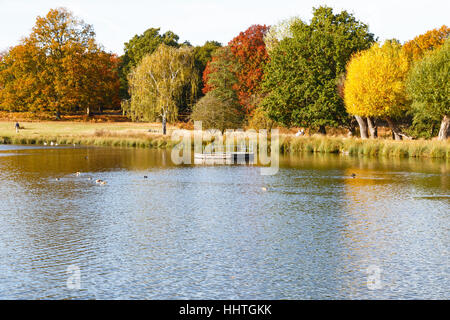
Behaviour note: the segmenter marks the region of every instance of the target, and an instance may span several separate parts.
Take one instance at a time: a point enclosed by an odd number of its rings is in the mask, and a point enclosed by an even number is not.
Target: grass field
[[[61,145],[70,144],[152,148],[169,148],[178,143],[171,140],[171,132],[177,128],[172,126],[168,126],[168,136],[161,135],[161,124],[155,123],[108,122],[102,123],[64,121],[60,122],[20,122],[22,129],[16,134],[14,122],[2,121],[0,125],[0,143],[7,144],[41,144],[54,142]],[[420,157],[450,159],[450,142],[430,141],[423,140],[411,141],[396,141],[383,139],[371,140],[362,140],[356,138],[321,136],[296,137],[292,135],[282,134],[280,142],[280,152],[287,154],[306,153],[338,153],[359,156],[382,157]]]

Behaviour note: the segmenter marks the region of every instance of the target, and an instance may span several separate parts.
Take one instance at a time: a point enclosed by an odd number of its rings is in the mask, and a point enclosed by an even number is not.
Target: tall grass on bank
[[[317,153],[344,154],[356,156],[385,157],[397,157],[401,158],[416,157],[450,159],[450,142],[421,140],[413,141],[373,140],[363,140],[356,138],[313,136],[309,137],[296,137],[289,135],[280,135],[280,154]],[[63,145],[70,145],[74,144],[83,145],[121,147],[148,148],[168,149],[174,147],[180,141],[173,141],[170,135],[164,136],[159,134],[130,131],[115,131],[100,129],[91,133],[63,134],[51,134],[45,133],[34,135],[1,134],[0,139],[0,144],[17,144],[40,145],[53,142]],[[194,142],[192,138],[192,148]]]
[[[12,144],[35,145],[40,145],[49,144],[52,142],[57,143],[60,145],[82,145],[99,146],[122,147],[147,148],[172,148],[176,143],[172,140],[170,136],[166,136],[155,134],[150,134],[126,132],[115,132],[103,130],[97,130],[92,134],[86,134],[69,136],[59,135],[45,135],[23,136],[18,135],[2,136],[0,138],[0,144]]]
[[[354,138],[330,137],[317,136],[307,137],[300,137],[284,136],[280,142],[280,148],[282,153],[288,154],[309,152],[310,153],[332,153],[337,154],[339,153],[351,155],[378,157],[417,157],[440,158],[450,158],[450,143],[442,141],[429,141],[425,140],[409,141],[377,140],[365,140]]]

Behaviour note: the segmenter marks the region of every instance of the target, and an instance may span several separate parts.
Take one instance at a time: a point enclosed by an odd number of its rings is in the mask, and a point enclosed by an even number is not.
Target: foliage
[[[158,48],[160,44],[165,44],[169,46],[177,47],[181,46],[178,44],[179,36],[170,31],[160,35],[160,28],[150,28],[140,35],[136,35],[126,43],[125,42],[124,54],[121,58],[121,63],[119,68],[120,86],[120,97],[123,99],[129,99],[128,86],[128,76],[132,69],[137,66],[146,55],[151,54]]]
[[[249,115],[255,106],[250,103],[250,97],[258,91],[263,76],[264,68],[268,61],[269,57],[267,53],[264,41],[264,37],[269,29],[269,27],[262,25],[253,25],[244,32],[242,32],[229,43],[230,49],[239,66],[235,73],[238,80],[234,87],[238,95],[239,101],[248,115]]]
[[[198,89],[198,74],[195,68],[195,59],[193,49],[186,46],[179,48],[161,44],[153,54],[145,56],[137,67],[130,73],[129,77],[131,100],[127,103],[123,105],[124,112],[135,121],[155,121],[166,116],[170,123],[176,120],[180,103],[186,92],[186,87],[188,87],[192,101],[195,97]]]
[[[297,17],[291,17],[293,18],[286,19],[277,24],[270,27],[270,28],[264,37],[264,41],[266,46],[266,49],[269,54],[273,51],[280,41],[286,38],[292,38],[293,35],[290,27],[301,19]]]
[[[441,120],[445,116],[450,116],[450,87],[449,83],[450,77],[450,38],[441,48],[436,50],[419,61],[414,65],[409,74],[407,81],[407,89],[408,95],[412,98],[413,102],[412,106],[416,123],[421,123],[420,119]]]
[[[346,112],[343,102],[336,89],[336,84],[345,71],[345,67],[352,54],[360,50],[368,48],[373,42],[373,35],[368,32],[368,26],[358,21],[350,14],[344,11],[334,15],[332,8],[324,7],[314,9],[314,16],[309,25],[298,19],[294,19],[290,27],[290,34],[293,36],[282,39],[270,54],[270,63],[267,65],[263,88],[267,95],[262,104],[270,118],[286,126],[310,127],[323,128],[327,126],[349,125],[350,118]]]
[[[263,108],[259,107],[257,107],[253,112],[248,122],[248,126],[253,129],[257,130],[264,129],[271,130],[276,124],[274,121],[269,118],[266,112]]]
[[[220,129],[222,132],[227,129],[237,129],[242,127],[243,121],[243,116],[240,105],[234,99],[222,99],[216,96],[217,95],[212,91],[207,93],[204,97],[200,99],[194,107],[191,119],[195,121],[202,121],[202,125],[204,129]]]
[[[31,35],[9,51],[1,61],[0,74],[0,105],[11,111],[35,111],[74,112],[84,109],[91,111],[112,104],[117,104],[119,99],[115,95],[118,87],[117,68],[118,59],[113,55],[103,52],[95,41],[95,34],[91,26],[74,17],[72,13],[62,8],[52,10],[44,17],[38,17]]]
[[[194,50],[196,67],[199,73],[199,77],[202,79],[200,86],[202,88],[202,92],[199,92],[200,95],[203,91],[203,90],[206,85],[203,81],[203,74],[208,64],[211,60],[214,52],[218,49],[222,47],[221,43],[214,41],[208,41],[202,46],[197,46]]]
[[[408,109],[408,103],[405,90],[405,82],[409,68],[408,56],[401,50],[401,45],[394,41],[386,41],[384,45],[375,44],[370,49],[355,54],[347,67],[347,74],[344,87],[345,104],[349,113],[363,117],[377,117],[382,118],[391,117],[393,118],[402,116]]]
[[[224,100],[232,99],[237,101],[238,97],[236,92],[234,89],[238,81],[236,74],[237,70],[239,67],[236,62],[230,48],[227,46],[216,50],[212,56],[212,60],[208,63],[203,76],[203,80],[205,84],[203,91],[205,94],[213,90],[217,96]]]
[[[443,25],[440,29],[434,29],[429,31],[422,35],[417,36],[412,40],[404,44],[403,48],[409,57],[415,61],[419,60],[425,55],[433,50],[438,48],[443,45],[445,41],[449,38],[450,34],[450,30],[447,26]]]
[[[251,104],[251,97],[259,91],[260,85],[264,71],[264,67],[268,60],[268,55],[265,48],[264,37],[269,27],[259,25],[255,25],[242,32],[229,43],[227,47],[222,50],[218,50],[213,54],[212,59],[207,65],[203,75],[203,82],[205,85],[203,89],[203,94],[213,90],[226,91],[228,96],[234,95],[230,90],[234,91],[237,98],[247,114],[250,114],[255,106]]]
[[[221,43],[220,43],[216,41],[207,41],[203,46],[199,46],[195,47],[194,52],[196,61],[196,65],[200,72],[203,73],[208,63],[212,58],[213,53],[217,50],[217,49],[222,47]]]

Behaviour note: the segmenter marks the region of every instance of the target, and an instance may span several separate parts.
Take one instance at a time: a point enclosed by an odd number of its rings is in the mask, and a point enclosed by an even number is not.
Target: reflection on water
[[[310,155],[281,158],[281,169],[277,176],[261,176],[258,167],[234,166],[199,167],[171,165],[170,153],[154,150],[99,148],[31,148],[0,146],[0,298],[59,299],[63,298],[160,299],[325,299],[356,298],[370,299],[427,298],[449,298],[449,250],[450,164],[444,161],[392,160],[375,160],[336,156]],[[371,265],[381,268],[382,290],[368,290],[366,271]],[[81,290],[68,290],[66,269],[72,264],[81,269]],[[96,178],[109,183],[102,186],[95,183]]]

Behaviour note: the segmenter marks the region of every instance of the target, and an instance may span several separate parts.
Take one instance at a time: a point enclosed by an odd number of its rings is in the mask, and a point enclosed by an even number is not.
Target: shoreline
[[[295,155],[308,153],[325,154],[337,154],[353,156],[361,156],[369,158],[397,158],[450,159],[450,143],[430,141],[400,142],[378,140],[372,141],[353,138],[349,139],[325,137],[315,137],[293,138],[284,138],[280,145],[280,154],[289,155]],[[160,136],[152,138],[131,138],[109,137],[60,137],[52,136],[37,138],[31,138],[0,136],[0,144],[9,145],[45,145],[44,143],[54,142],[61,146],[68,145],[115,147],[122,147],[156,149],[170,149],[179,143],[179,141],[173,141],[170,136]]]
[[[73,145],[144,148],[167,149],[174,147],[180,141],[172,141],[171,132],[180,128],[171,125],[168,129],[168,135],[164,136],[158,132],[161,128],[161,124],[153,123],[92,123],[70,122],[22,122],[23,129],[16,133],[12,122],[0,122],[0,144],[35,145],[44,145],[53,142],[62,145]],[[353,137],[335,136],[322,136],[318,135],[299,137],[289,134],[280,134],[280,154],[323,153],[373,157],[394,158],[431,158],[450,159],[450,141],[429,140],[397,141],[385,139],[369,139],[365,140]]]

